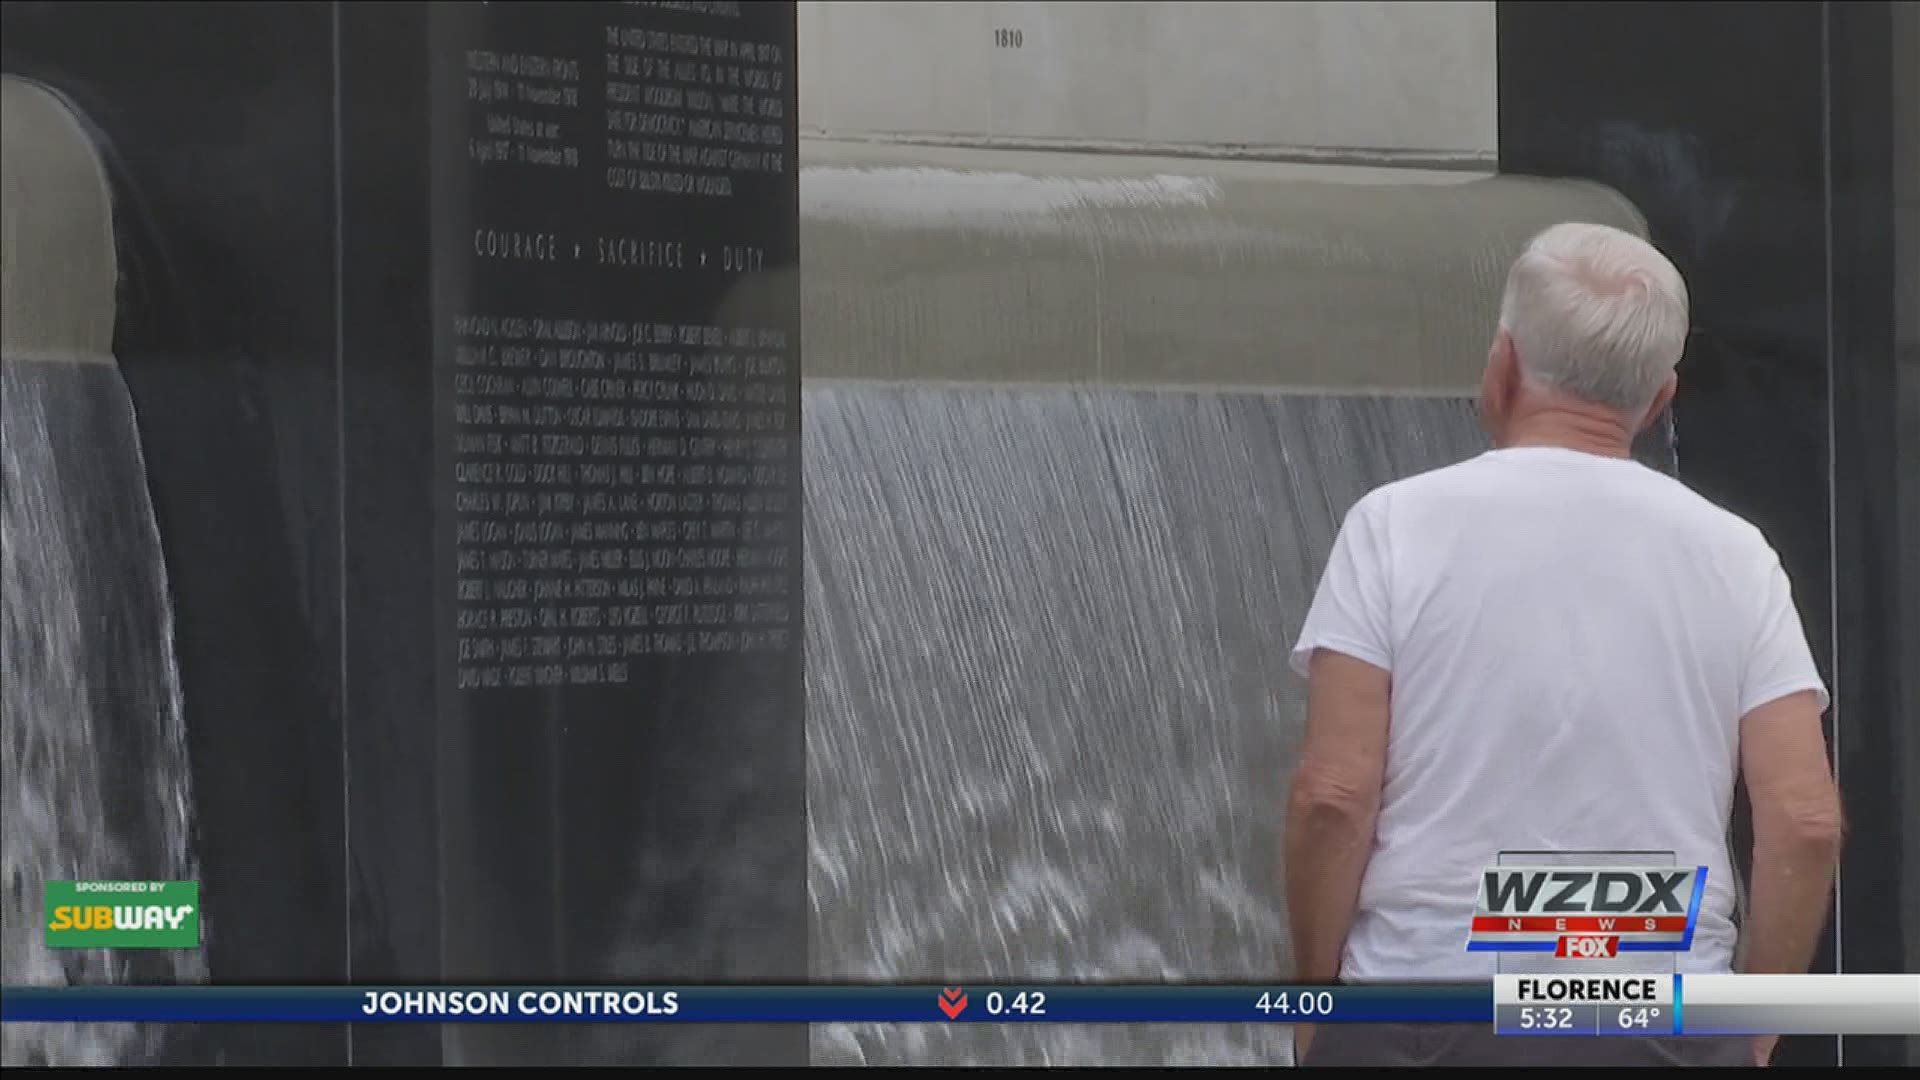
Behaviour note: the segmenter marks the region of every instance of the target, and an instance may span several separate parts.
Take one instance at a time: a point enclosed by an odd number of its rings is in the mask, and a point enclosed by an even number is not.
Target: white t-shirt
[[[1480,875],[1504,851],[1673,851],[1676,864],[1710,868],[1692,947],[1674,963],[1681,972],[1724,972],[1732,968],[1735,894],[1727,843],[1741,716],[1766,702],[1808,688],[1828,702],[1777,554],[1757,529],[1674,480],[1635,462],[1555,448],[1510,448],[1380,487],[1348,511],[1291,661],[1301,675],[1316,647],[1346,653],[1391,672],[1391,723],[1381,811],[1340,976],[1351,981],[1491,979],[1497,957],[1464,948]]]

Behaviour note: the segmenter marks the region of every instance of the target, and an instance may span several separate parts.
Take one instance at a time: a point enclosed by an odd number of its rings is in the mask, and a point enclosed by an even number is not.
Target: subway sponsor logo
[[[44,893],[46,946],[57,948],[196,948],[200,946],[198,890],[197,882],[171,881],[48,881]]]

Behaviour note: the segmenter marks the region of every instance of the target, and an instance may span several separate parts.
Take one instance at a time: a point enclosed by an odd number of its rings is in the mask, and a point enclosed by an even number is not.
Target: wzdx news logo
[[[1611,959],[1625,952],[1685,952],[1690,946],[1707,874],[1707,867],[1609,867],[1504,865],[1487,869],[1483,874],[1468,943],[1469,951],[1551,953],[1556,957],[1578,959]]]

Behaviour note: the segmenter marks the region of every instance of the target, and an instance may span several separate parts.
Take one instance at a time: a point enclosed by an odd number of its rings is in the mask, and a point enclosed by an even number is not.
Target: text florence
[[[367,991],[360,1011],[369,1016],[438,1016],[461,1015],[519,1017],[530,1016],[672,1016],[679,1011],[676,991],[491,991]]]

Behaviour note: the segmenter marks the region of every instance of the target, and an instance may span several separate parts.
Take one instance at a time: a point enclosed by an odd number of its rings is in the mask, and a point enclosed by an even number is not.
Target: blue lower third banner
[[[917,1023],[1016,1022],[1101,1023],[1146,1022],[1236,1023],[1445,1022],[1491,1024],[1495,1013],[1492,987],[1486,984],[1396,986],[1038,986],[1032,985],[768,986],[322,987],[0,987],[0,1020],[11,1022],[469,1022]]]

